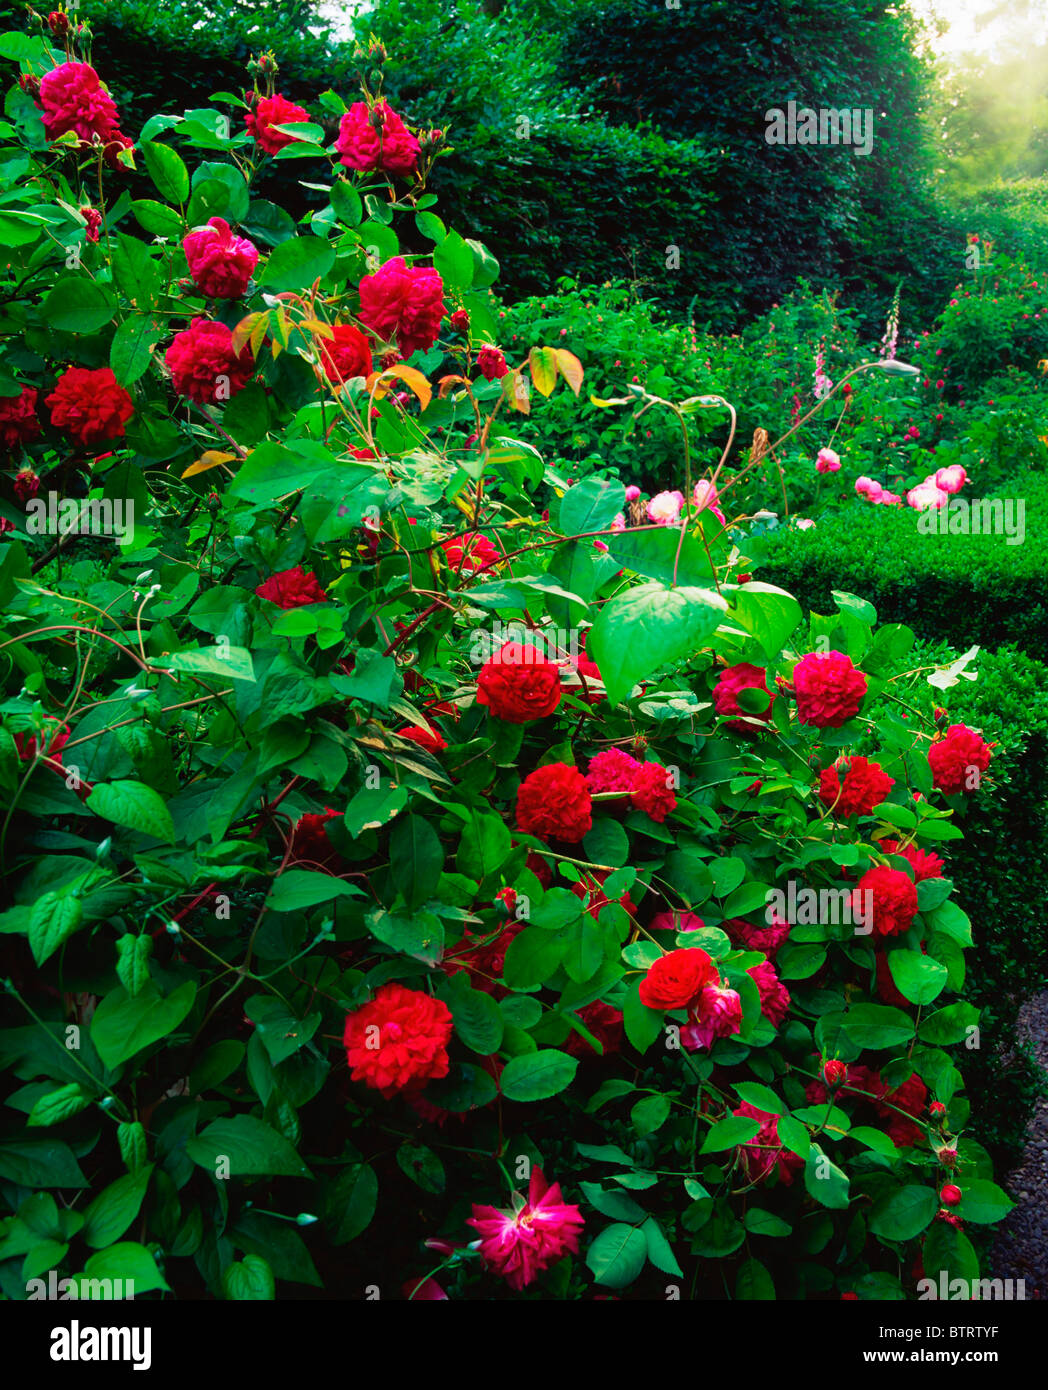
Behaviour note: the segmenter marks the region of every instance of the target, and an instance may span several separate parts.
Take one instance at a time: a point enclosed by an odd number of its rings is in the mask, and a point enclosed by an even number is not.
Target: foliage
[[[301,166],[324,200],[301,226],[256,190],[262,148],[241,132],[235,94],[148,122],[132,156],[47,137],[31,93],[14,85],[5,104],[3,399],[35,389],[41,432],[10,448],[39,481],[5,530],[0,578],[0,850],[5,860],[3,1056],[12,1085],[0,1123],[0,1288],[20,1300],[42,1275],[132,1277],[140,1294],[265,1299],[293,1284],[356,1297],[367,1284],[395,1293],[434,1273],[454,1296],[503,1297],[496,1257],[466,1226],[544,1172],[585,1222],[579,1251],[561,1241],[524,1280],[525,1297],[580,1297],[599,1287],[664,1297],[667,1280],[704,1297],[912,1297],[912,1265],[978,1278],[980,1233],[1010,1209],[972,1132],[960,1068],[979,1026],[963,983],[972,927],[945,877],[922,881],[885,839],[930,849],[957,842],[964,797],[933,789],[930,730],[898,715],[913,636],[839,590],[833,615],[807,620],[789,592],[741,578],[749,536],[689,507],[683,526],[623,524],[624,486],[597,472],[572,485],[516,432],[536,398],[584,391],[583,364],[558,338],[495,357],[494,257],[434,213],[424,177],[439,146],[423,130],[416,178],[346,172],[315,122],[292,122],[276,162]],[[257,244],[258,264],[229,299],[205,299],[183,242],[192,228],[217,216]],[[134,412],[102,449],[48,395],[69,367],[113,371]],[[871,746],[892,786],[870,812],[840,818],[819,794],[820,769]],[[129,526],[115,539],[39,527],[39,504],[133,502]],[[656,1008],[641,994],[679,949],[702,957],[703,991]],[[899,897],[898,911],[859,928],[841,901],[873,870]],[[186,321],[229,349],[226,369],[185,384]],[[770,942],[768,904],[800,887],[831,903]],[[665,398],[630,382],[626,399],[684,422],[708,402]],[[627,786],[594,793],[580,773],[615,748]],[[64,56],[13,35],[0,46],[38,75]],[[329,365],[337,328],[371,358],[347,378]],[[827,665],[847,675],[847,701],[827,715],[816,697]],[[876,956],[887,956],[902,1004],[877,1002]],[[766,672],[725,711],[722,676]],[[657,913],[699,911],[691,932],[658,926]],[[951,1222],[939,1218],[945,1178],[963,1189]],[[430,249],[398,265],[403,226]],[[685,447],[676,480],[690,496],[695,476]],[[511,623],[525,646],[497,661]],[[346,100],[331,92],[319,104],[339,118]],[[853,1066],[843,1090],[825,1065]]]

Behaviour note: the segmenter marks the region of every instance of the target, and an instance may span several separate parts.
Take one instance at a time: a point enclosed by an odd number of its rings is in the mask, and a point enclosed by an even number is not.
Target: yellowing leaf
[[[519,369],[515,369],[502,378],[502,384],[503,394],[511,399],[513,407],[521,413],[530,414],[530,395],[527,380]]]
[[[263,330],[263,336],[268,323],[268,312],[249,314],[237,324],[232,333],[232,346],[234,353],[239,354],[247,343],[253,340],[254,333],[260,322],[264,325]],[[257,355],[257,346],[253,344],[253,352]]]
[[[561,373],[575,395],[579,396],[584,374],[584,370],[581,363],[577,357],[567,349],[556,349],[556,361]]]
[[[300,328],[323,338],[334,338],[334,330],[332,325],[312,318],[307,318],[299,323]]]
[[[529,363],[532,379],[536,388],[543,396],[548,397],[555,387],[557,374],[557,351],[550,347],[532,347],[529,356]]]
[[[396,364],[379,373],[374,372],[366,379],[366,386],[369,391],[374,390],[375,398],[382,399],[392,390],[393,379],[402,380],[412,391],[420,403],[422,411],[426,410],[432,398],[432,388],[426,377],[416,369],[399,364]]]
[[[181,478],[185,479],[207,471],[215,467],[234,461],[237,455],[212,450],[207,451],[181,474]]]

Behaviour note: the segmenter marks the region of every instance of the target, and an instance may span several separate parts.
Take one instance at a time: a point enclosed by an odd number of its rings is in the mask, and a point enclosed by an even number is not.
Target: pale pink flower
[[[627,502],[631,502],[636,500],[641,496],[641,491],[639,487],[635,485],[628,485],[625,490],[625,497]]]
[[[949,501],[949,494],[944,490],[936,485],[934,478],[923,482],[908,492],[906,498],[908,505],[920,511],[944,506]]]
[[[678,522],[685,498],[679,490],[659,492],[647,503],[647,515],[651,521],[667,524]]]
[[[620,532],[626,530],[626,520],[623,513],[618,513],[613,519],[610,524],[610,529],[615,532]]]
[[[948,494],[958,493],[968,480],[968,476],[964,467],[958,464],[938,469],[934,476],[934,480],[937,486]]]
[[[902,495],[886,490],[882,490],[879,496],[871,496],[871,500],[876,504],[895,505],[901,505],[903,501]]]
[[[537,1167],[532,1170],[528,1199],[517,1211],[504,1211],[491,1206],[472,1204],[473,1217],[466,1222],[482,1235],[476,1247],[488,1267],[505,1278],[510,1287],[518,1292],[534,1280],[539,1273],[568,1253],[577,1253],[578,1237],[584,1222],[578,1206],[564,1203],[559,1184],[548,1186],[541,1170]]]
[[[833,450],[825,447],[818,451],[816,459],[816,468],[819,473],[837,472],[841,466],[840,456]]]
[[[862,475],[856,480],[855,487],[856,493],[861,496],[865,495],[872,501],[879,500],[884,490],[880,483],[866,475]]]
[[[816,523],[813,519],[805,518],[795,518],[795,524],[797,528],[803,530],[815,528]]]

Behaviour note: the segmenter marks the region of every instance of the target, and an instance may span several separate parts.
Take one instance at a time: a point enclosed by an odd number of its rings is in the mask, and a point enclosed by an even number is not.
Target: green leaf
[[[366,914],[365,921],[372,935],[389,946],[395,951],[434,964],[439,960],[444,948],[444,928],[441,920],[434,912],[418,911],[409,917],[389,913],[382,908],[374,908]]]
[[[752,1082],[737,1082],[734,1087],[741,1100],[766,1113],[781,1116],[785,1115],[786,1107],[771,1089],[761,1084]]]
[[[578,1059],[555,1049],[542,1049],[510,1059],[501,1073],[500,1088],[506,1100],[526,1102],[546,1099],[563,1091],[574,1079],[578,1066]]]
[[[258,277],[259,283],[269,290],[275,292],[307,289],[317,280],[326,276],[334,264],[335,249],[333,244],[316,236],[298,236],[281,243],[274,248],[264,269]]]
[[[939,1206],[938,1196],[934,1189],[926,1185],[911,1184],[896,1188],[880,1197],[874,1204],[869,1214],[869,1228],[872,1233],[888,1240],[905,1241],[914,1238],[931,1223]]]
[[[667,526],[651,531],[629,529],[608,537],[607,542],[612,557],[625,568],[666,585],[673,583],[675,570],[678,583],[695,586],[707,585],[713,580],[714,571],[704,544],[694,529],[686,531],[682,543],[680,527]]]
[[[969,1034],[969,1029],[977,1027],[980,1011],[968,1002],[960,1002],[943,1008],[922,1021],[919,1030],[920,1041],[936,1046],[944,1046],[964,1040]]]
[[[142,377],[153,361],[153,349],[161,337],[159,331],[145,316],[132,315],[118,326],[110,348],[110,365],[119,384],[126,388]]]
[[[332,1241],[335,1245],[347,1244],[361,1234],[370,1224],[377,1206],[378,1180],[372,1167],[364,1162],[348,1165],[341,1171],[330,1188],[327,1200],[325,1221]]]
[[[617,1289],[626,1287],[639,1277],[648,1255],[648,1241],[643,1231],[623,1223],[614,1223],[600,1232],[590,1246],[586,1256],[586,1263],[598,1283]]]
[[[223,646],[212,648],[201,648],[182,651],[163,658],[164,667],[173,671],[203,676],[208,675],[254,683],[255,677],[251,653],[246,648]]]
[[[785,1221],[771,1212],[758,1208],[751,1208],[743,1215],[743,1224],[753,1235],[778,1238],[789,1236],[793,1228]]]
[[[685,1276],[658,1221],[653,1217],[649,1217],[640,1228],[646,1239],[648,1260],[660,1271],[681,1278]]]
[[[756,638],[766,658],[776,659],[786,642],[801,621],[802,613],[800,604],[787,592],[773,585],[756,580],[739,588],[732,598],[731,619]]]
[[[849,1038],[860,1048],[885,1049],[908,1041],[914,1036],[914,1022],[901,1010],[893,1007],[871,1004],[863,1004],[854,1007],[848,1012],[844,1021],[844,1030]]]
[[[810,1195],[822,1205],[831,1209],[846,1209],[849,1204],[849,1179],[842,1169],[832,1163],[818,1144],[812,1143],[805,1166],[805,1186]]]
[[[613,520],[625,507],[625,486],[617,480],[606,480],[595,475],[591,475],[568,489],[561,498],[558,516],[558,527],[565,536],[573,536],[595,531],[607,530]]]
[[[401,1145],[397,1152],[397,1162],[402,1171],[418,1186],[425,1191],[436,1194],[444,1193],[446,1183],[446,1177],[443,1163],[434,1151],[423,1145],[415,1145],[407,1143]]]
[[[84,1213],[85,1222],[82,1234],[87,1244],[96,1249],[107,1247],[122,1236],[138,1215],[145,1196],[154,1166],[150,1164],[117,1179],[95,1197]]]
[[[457,870],[480,884],[486,879],[496,877],[509,854],[511,846],[511,835],[501,816],[473,811],[463,830],[456,860]]]
[[[409,910],[414,910],[434,896],[444,865],[444,852],[439,838],[430,824],[424,817],[412,814],[400,818],[395,824],[390,837],[390,859],[393,882],[403,895]]]
[[[81,924],[83,919],[82,901],[78,889],[72,892],[68,889],[44,892],[31,907],[28,928],[28,941],[37,965],[42,965]]]
[[[117,976],[130,997],[137,995],[149,981],[148,963],[152,953],[152,937],[148,934],[127,933],[117,940]]]
[[[78,1113],[91,1103],[90,1098],[84,1094],[79,1083],[70,1083],[40,1097],[34,1104],[26,1122],[27,1127],[46,1127],[60,1122]]]
[[[736,1280],[736,1298],[740,1300],[753,1301],[771,1301],[776,1299],[774,1283],[768,1270],[761,1262],[751,1258],[743,1261],[739,1268]]]
[[[179,214],[162,203],[147,199],[133,201],[131,207],[135,217],[141,227],[153,236],[160,236],[172,241],[181,240],[185,224]]]
[[[175,838],[174,824],[166,802],[155,790],[143,783],[132,780],[120,780],[109,783],[96,783],[86,800],[87,808],[98,816],[116,824],[174,844]]]
[[[364,211],[360,196],[352,186],[344,180],[340,179],[331,186],[330,197],[332,206],[339,219],[346,227],[353,228],[359,226],[363,219]]]
[[[693,655],[719,624],[727,604],[715,591],[684,587],[672,590],[655,583],[639,586],[603,605],[587,640],[587,653],[601,670],[610,704],[615,705],[625,698],[637,683],[678,660]]]
[[[665,1018],[662,1011],[649,1008],[639,1000],[639,980],[633,982],[624,997],[622,1003],[625,1033],[632,1046],[643,1054],[663,1033],[665,1025]]]
[[[115,300],[110,291],[85,275],[66,277],[57,281],[41,305],[41,313],[51,329],[79,334],[90,334],[99,330],[112,320],[116,307]]]
[[[100,1003],[93,1016],[90,1027],[90,1036],[106,1068],[113,1069],[146,1047],[173,1032],[188,1014],[194,1003],[196,992],[196,983],[188,980],[165,999],[151,982],[132,998],[122,986],[112,990]]]
[[[186,165],[176,151],[168,146],[152,141],[140,141],[139,149],[143,156],[151,179],[163,198],[172,203],[183,204],[189,196],[190,182]]]
[[[134,1242],[122,1242],[109,1247],[88,1258],[82,1273],[74,1278],[78,1299],[93,1298],[98,1291],[98,1281],[122,1280],[125,1288],[132,1283],[135,1295],[156,1290],[171,1291],[161,1275],[153,1256],[145,1246]],[[100,1298],[107,1295],[99,1293]]]
[[[78,1165],[74,1153],[66,1143],[51,1137],[42,1137],[38,1139],[8,1140],[0,1141],[0,1178],[19,1186],[33,1188],[83,1188],[89,1185]]]
[[[750,1117],[729,1115],[713,1125],[707,1133],[699,1153],[722,1152],[743,1144],[754,1138],[760,1131],[760,1122]]]
[[[269,909],[278,912],[298,911],[333,901],[342,896],[360,895],[359,889],[337,877],[317,871],[298,869],[287,869],[274,880],[267,902]]]
[[[445,293],[460,293],[469,289],[473,281],[474,269],[474,254],[459,233],[451,230],[434,249],[433,264],[443,280]]]
[[[467,1048],[481,1056],[487,1057],[498,1051],[503,1039],[504,1023],[497,1002],[488,994],[470,987],[465,971],[450,977],[440,996],[451,1010],[456,1033]]]
[[[275,1296],[275,1282],[272,1269],[265,1259],[258,1255],[249,1252],[240,1262],[235,1261],[224,1270],[222,1276],[223,1293],[227,1300],[240,1301],[272,1301]]]
[[[282,999],[268,995],[254,995],[244,1003],[244,1013],[253,1021],[271,1062],[275,1066],[286,1060],[313,1038],[322,1020],[320,1011],[310,1013],[304,1018],[299,1018]]]
[[[1001,1220],[1016,1206],[1004,1191],[995,1183],[987,1179],[972,1179],[964,1182],[962,1186],[962,1201],[954,1210],[962,1219],[978,1224],[991,1224]]]
[[[507,985],[514,989],[529,990],[546,983],[557,971],[567,948],[567,942],[557,935],[540,928],[528,927],[515,936],[507,950],[504,963],[503,977]]]
[[[900,993],[910,1002],[921,1005],[929,1004],[940,994],[947,984],[948,972],[946,966],[920,952],[900,949],[889,951],[887,957],[890,973]]]
[[[278,1175],[310,1178],[310,1172],[291,1144],[281,1134],[254,1116],[241,1114],[228,1119],[215,1120],[199,1135],[187,1142],[186,1150],[192,1161],[214,1175],[224,1170],[228,1176]]]
[[[631,1121],[638,1134],[643,1136],[658,1130],[669,1117],[671,1109],[670,1097],[660,1094],[648,1096],[637,1102],[631,1109]]]

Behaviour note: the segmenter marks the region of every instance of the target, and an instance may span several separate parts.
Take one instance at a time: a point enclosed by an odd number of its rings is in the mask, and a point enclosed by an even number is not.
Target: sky
[[[1004,56],[1007,48],[1020,35],[1031,44],[1048,42],[1048,0],[910,0],[911,9],[922,18],[938,16],[946,20],[949,26],[945,34],[933,43],[934,50],[948,60],[956,60],[963,54],[974,53],[992,60]]]

